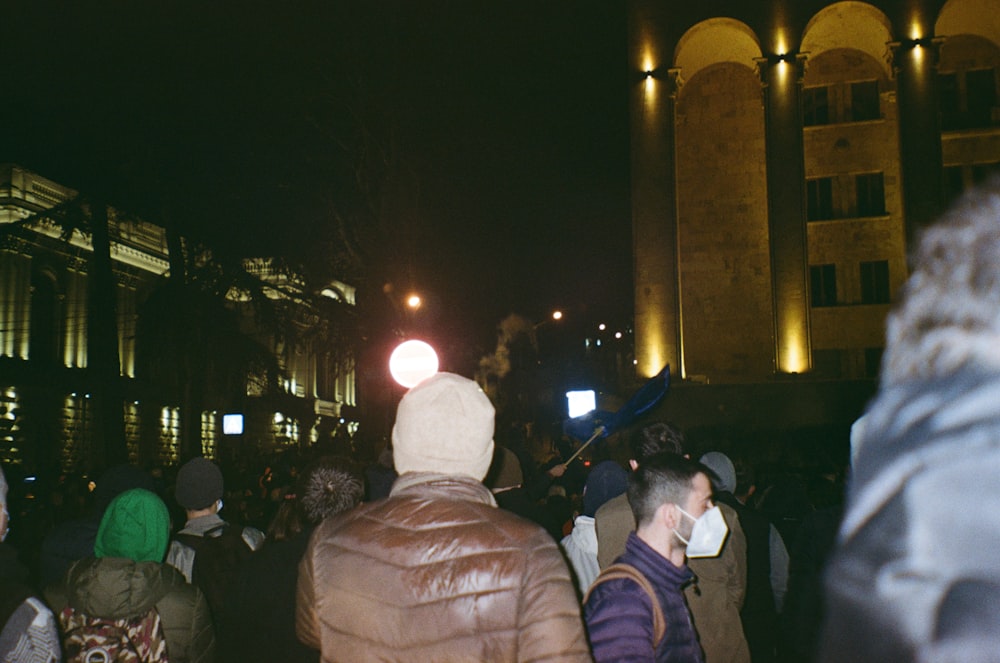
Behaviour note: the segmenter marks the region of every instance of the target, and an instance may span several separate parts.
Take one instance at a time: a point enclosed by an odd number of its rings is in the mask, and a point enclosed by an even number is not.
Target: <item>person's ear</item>
[[[680,511],[676,505],[671,503],[666,503],[659,506],[656,512],[656,519],[660,522],[669,530],[675,529],[679,524],[681,516]]]

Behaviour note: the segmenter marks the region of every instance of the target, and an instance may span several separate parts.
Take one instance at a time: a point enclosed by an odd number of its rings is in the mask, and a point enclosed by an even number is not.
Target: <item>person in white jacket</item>
[[[626,492],[628,475],[627,471],[615,462],[608,460],[600,463],[592,468],[585,484],[583,498],[582,513],[576,516],[571,533],[562,539],[560,544],[571,566],[581,596],[585,595],[593,581],[601,571],[597,558],[598,544],[594,516],[598,508],[609,500]]]

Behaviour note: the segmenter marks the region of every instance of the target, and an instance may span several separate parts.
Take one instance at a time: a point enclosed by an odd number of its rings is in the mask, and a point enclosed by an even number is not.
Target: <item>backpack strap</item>
[[[610,580],[625,579],[634,581],[648,594],[652,604],[653,632],[653,646],[655,651],[665,636],[666,630],[666,621],[658,598],[652,585],[640,571],[630,564],[619,562],[606,567],[592,583],[585,596],[583,602],[586,603],[594,589],[597,585]]]

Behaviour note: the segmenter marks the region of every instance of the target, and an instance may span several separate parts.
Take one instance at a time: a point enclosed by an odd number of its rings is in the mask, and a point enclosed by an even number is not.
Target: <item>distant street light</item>
[[[437,372],[439,364],[437,355],[433,348],[428,343],[418,340],[408,340],[397,346],[390,356],[389,365],[390,373],[396,382],[408,389],[413,387]]]
[[[412,294],[407,297],[406,303],[409,308],[413,310],[419,309],[422,305],[422,301],[419,295],[415,294]]]
[[[563,313],[559,310],[557,310],[552,313],[552,319],[557,321],[562,319],[563,315]]]

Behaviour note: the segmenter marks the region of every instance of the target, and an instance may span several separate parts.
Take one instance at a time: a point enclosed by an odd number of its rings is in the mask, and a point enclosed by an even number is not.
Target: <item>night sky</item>
[[[100,192],[109,202],[153,219],[164,210],[188,232],[247,254],[279,251],[315,259],[334,210],[352,221],[373,258],[366,292],[378,294],[388,282],[399,295],[413,287],[428,299],[426,324],[442,335],[488,347],[496,324],[510,312],[538,320],[556,307],[591,318],[628,316],[632,305],[625,10],[622,3],[594,0],[331,2],[32,2],[4,4],[4,101],[0,117],[0,160],[19,163],[65,185]],[[356,173],[373,188],[373,195],[359,195]]]

